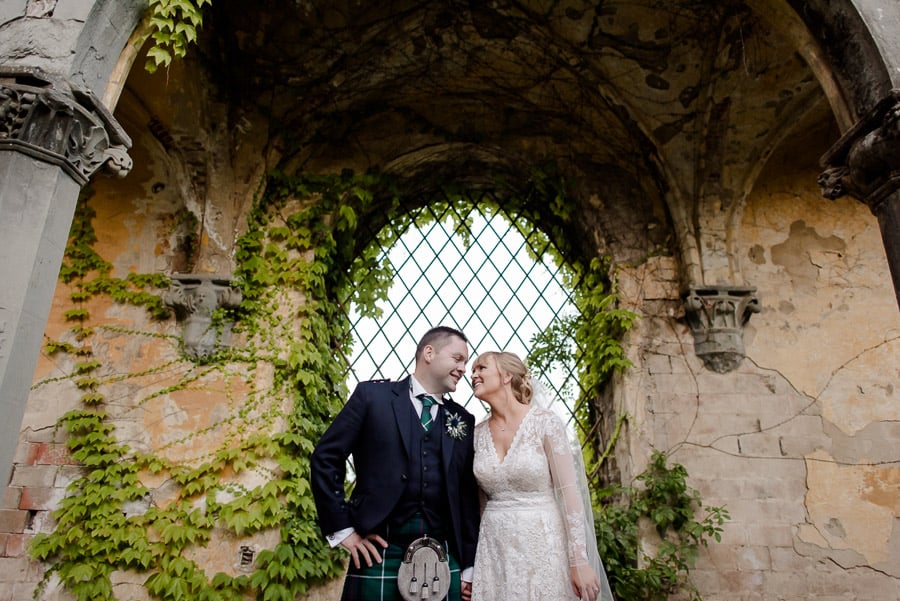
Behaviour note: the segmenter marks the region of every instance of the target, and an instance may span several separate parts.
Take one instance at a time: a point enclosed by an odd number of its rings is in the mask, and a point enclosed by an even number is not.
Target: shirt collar
[[[444,403],[445,399],[440,396],[431,394],[427,392],[421,384],[417,381],[415,377],[411,375],[410,378],[411,385],[410,386],[410,390],[411,398],[418,398],[418,396],[424,394],[428,394],[437,401],[437,403],[442,405]]]

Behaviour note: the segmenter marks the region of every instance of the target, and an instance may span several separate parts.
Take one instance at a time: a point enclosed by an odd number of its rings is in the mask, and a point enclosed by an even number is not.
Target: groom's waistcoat
[[[430,527],[435,533],[444,530],[448,517],[446,484],[443,473],[441,443],[443,416],[442,406],[437,413],[437,418],[427,433],[415,419],[412,429],[410,451],[407,465],[404,490],[389,519],[392,526],[399,526],[408,520],[417,512],[423,513]],[[415,413],[411,403],[410,412]]]

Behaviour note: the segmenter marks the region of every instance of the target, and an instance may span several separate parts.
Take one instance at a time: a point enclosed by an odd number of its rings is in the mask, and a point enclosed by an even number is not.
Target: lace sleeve
[[[569,566],[588,564],[586,533],[584,529],[585,518],[583,505],[577,482],[574,459],[562,421],[552,413],[547,413],[547,426],[545,430],[543,444],[548,461],[555,492],[566,528]]]
[[[551,412],[548,417],[543,439],[543,445],[548,461],[557,501],[562,515],[566,531],[569,566],[573,584],[583,600],[614,601],[607,575],[598,554],[593,522],[593,516],[580,447],[571,445],[562,420]]]

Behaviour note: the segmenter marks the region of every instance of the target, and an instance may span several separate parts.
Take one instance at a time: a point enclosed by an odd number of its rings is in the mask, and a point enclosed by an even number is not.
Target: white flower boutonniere
[[[449,413],[445,422],[446,432],[453,438],[459,440],[466,436],[468,427],[459,414]]]

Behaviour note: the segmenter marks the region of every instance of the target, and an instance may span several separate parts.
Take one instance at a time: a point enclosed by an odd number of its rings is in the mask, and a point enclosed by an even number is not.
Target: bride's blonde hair
[[[493,358],[500,372],[511,376],[511,387],[516,400],[521,403],[529,405],[534,395],[534,388],[531,375],[526,365],[516,354],[505,351],[488,351],[479,355],[473,366],[484,366],[486,359]]]

